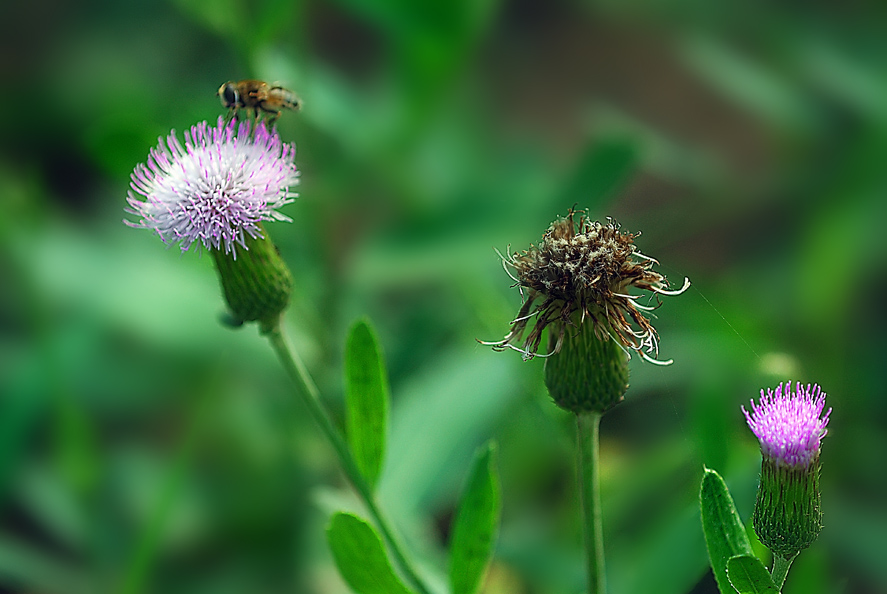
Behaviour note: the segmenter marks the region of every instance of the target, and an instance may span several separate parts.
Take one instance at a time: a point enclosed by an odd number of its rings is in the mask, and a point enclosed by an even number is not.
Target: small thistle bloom
[[[826,394],[816,384],[804,386],[798,381],[793,392],[790,381],[761,393],[760,403],[751,402],[751,413],[741,407],[749,426],[760,442],[763,457],[760,483],[753,518],[753,525],[761,541],[777,556],[790,560],[817,538],[822,528],[819,482],[821,440],[825,436],[831,408],[823,414]]]
[[[502,341],[486,343],[498,350],[515,349],[527,359],[537,356],[550,356],[560,351],[569,328],[592,324],[595,336],[602,341],[613,340],[627,352],[631,349],[648,361],[665,364],[671,363],[658,361],[658,334],[643,312],[655,309],[638,303],[640,296],[628,294],[631,288],[646,290],[658,295],[676,295],[686,290],[691,283],[686,278],[680,290],[669,292],[666,277],[650,269],[657,261],[639,252],[632,241],[640,234],[622,233],[619,225],[611,221],[606,224],[588,220],[583,212],[577,224],[574,220],[575,211],[571,209],[566,218],[559,218],[550,225],[538,246],[532,245],[527,250],[502,257],[504,267],[521,291],[528,289],[523,305],[511,325],[511,330]],[[543,332],[550,325],[552,329],[551,351],[544,355],[538,354]],[[535,319],[528,336],[523,337],[528,325]]]
[[[776,390],[768,389],[766,395],[762,389],[759,404],[750,403],[751,413],[741,407],[750,428],[760,442],[763,455],[782,466],[797,467],[807,466],[819,456],[821,440],[827,433],[826,427],[831,408],[821,418],[826,396],[817,384],[803,386],[798,382],[793,393],[790,382],[776,386]]]
[[[207,249],[222,251],[236,258],[236,245],[248,250],[245,237],[262,238],[261,222],[274,220],[291,221],[277,210],[298,195],[288,190],[298,183],[298,172],[294,163],[295,145],[282,142],[275,130],[269,130],[263,121],[253,130],[249,121],[227,123],[221,116],[213,128],[205,122],[192,126],[185,134],[185,142],[182,146],[174,130],[150,152],[147,164],[138,164],[133,173],[126,212],[141,218],[138,222],[124,221],[128,226],[153,230],[165,244],[180,243],[182,251],[187,251],[195,241]]]
[[[167,245],[179,243],[183,252],[196,242],[212,254],[219,274],[223,292],[231,314],[229,320],[235,325],[258,320],[264,333],[275,329],[292,293],[293,278],[272,242],[265,237],[262,221],[291,220],[276,210],[297,197],[289,189],[299,183],[298,171],[294,162],[295,145],[283,143],[275,130],[269,130],[264,122],[252,129],[250,122],[225,121],[221,116],[214,128],[203,122],[186,131],[184,146],[180,143],[174,131],[150,151],[147,165],[138,164],[133,173],[126,212],[141,217],[138,222],[124,221],[128,226],[153,230]]]

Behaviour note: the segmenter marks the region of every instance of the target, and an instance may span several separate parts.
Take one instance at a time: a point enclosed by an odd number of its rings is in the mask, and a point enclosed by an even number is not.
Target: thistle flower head
[[[501,342],[483,342],[498,350],[508,348],[520,351],[525,359],[556,354],[560,351],[570,327],[575,331],[584,324],[592,324],[594,335],[601,341],[612,340],[626,352],[635,351],[643,358],[654,363],[669,364],[658,360],[658,334],[644,313],[657,308],[638,303],[640,296],[629,294],[631,288],[649,291],[657,296],[680,294],[690,286],[687,278],[678,291],[667,291],[668,283],[664,276],[652,270],[657,261],[640,253],[633,243],[638,234],[622,233],[619,225],[610,220],[605,224],[588,220],[584,211],[579,211],[579,220],[575,220],[576,211],[571,209],[566,217],[559,218],[551,224],[538,245],[532,245],[525,251],[502,256],[503,266],[519,288],[527,291],[523,305],[512,323],[510,331]],[[543,356],[538,353],[544,329],[551,327],[551,350]]]
[[[751,402],[751,413],[742,408],[750,428],[760,441],[762,453],[761,477],[753,517],[753,525],[760,540],[776,555],[785,559],[791,559],[817,539],[822,527],[821,497],[819,485],[821,440],[827,433],[826,427],[831,408],[822,416],[826,396],[816,384],[804,386],[798,382],[793,393],[790,381],[761,393],[759,403]]]
[[[822,438],[828,433],[826,427],[831,408],[821,417],[824,407],[826,395],[817,384],[804,386],[798,381],[792,393],[791,381],[777,386],[775,390],[768,389],[766,394],[761,389],[761,398],[757,404],[752,400],[750,404],[751,413],[741,406],[749,426],[760,442],[762,452],[765,457],[775,460],[778,465],[794,467],[805,467],[818,458]]]
[[[263,121],[252,129],[249,121],[227,122],[221,117],[213,128],[205,122],[192,126],[185,134],[185,143],[181,144],[174,130],[151,151],[146,164],[138,164],[132,174],[126,212],[141,218],[136,222],[123,221],[131,227],[153,230],[166,244],[179,243],[183,252],[196,242],[206,249],[223,251],[236,257],[236,244],[247,250],[245,237],[262,238],[260,222],[291,219],[276,211],[298,195],[288,190],[298,183],[298,172],[294,163],[295,145],[282,142],[275,130],[269,130]]]

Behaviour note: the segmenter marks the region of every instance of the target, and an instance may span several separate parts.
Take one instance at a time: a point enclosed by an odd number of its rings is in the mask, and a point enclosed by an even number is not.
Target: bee
[[[256,80],[247,79],[239,81],[229,81],[221,85],[217,93],[223,106],[229,109],[232,115],[236,115],[237,109],[253,110],[257,122],[261,113],[272,114],[269,123],[273,123],[284,109],[297,110],[301,108],[301,101],[295,93],[278,85]]]

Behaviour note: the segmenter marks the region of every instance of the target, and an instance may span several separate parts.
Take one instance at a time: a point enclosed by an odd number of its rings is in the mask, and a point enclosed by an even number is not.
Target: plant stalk
[[[405,576],[421,594],[430,594],[429,589],[423,583],[405,555],[401,546],[392,529],[376,503],[371,489],[362,475],[346,443],[321,403],[319,392],[301,359],[289,346],[278,323],[265,333],[269,339],[281,363],[296,386],[298,392],[314,420],[320,427],[322,432],[332,446],[349,481],[366,506],[375,523],[381,532],[397,564]]]
[[[592,411],[577,413],[577,471],[582,513],[588,584],[588,594],[606,594],[606,583],[602,527],[599,468],[600,464],[599,429],[602,413]]]

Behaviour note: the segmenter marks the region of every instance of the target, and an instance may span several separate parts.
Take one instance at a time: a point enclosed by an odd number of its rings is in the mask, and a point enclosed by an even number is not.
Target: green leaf
[[[538,389],[543,390],[541,375],[528,374],[518,360],[500,356],[491,350],[474,352],[463,349],[441,349],[433,365],[405,381],[397,406],[392,411],[391,430],[384,474],[378,488],[380,500],[399,502],[388,513],[404,523],[415,522],[425,508],[441,504],[441,494],[452,488],[453,476],[460,476],[473,458],[477,446],[495,430],[509,406],[529,389],[524,382],[538,381]]]
[[[740,555],[753,556],[751,545],[733,501],[723,480],[716,471],[705,468],[700,493],[702,523],[710,561],[715,579],[722,594],[736,594],[727,575],[727,562],[730,558]]]
[[[769,573],[761,561],[757,557],[750,555],[739,555],[730,558],[727,563],[727,574],[732,585],[740,594],[779,594],[779,589],[773,581]]]
[[[358,594],[412,594],[394,572],[388,560],[380,537],[372,526],[357,516],[346,513],[338,513],[333,516],[327,529],[327,538],[336,564],[342,577],[352,590]]]
[[[497,530],[501,503],[499,480],[495,464],[495,444],[488,442],[484,447],[480,448],[473,463],[470,475],[464,489],[454,522],[452,533],[450,564],[450,581],[453,594],[473,594],[478,590],[491,556]]]
[[[588,146],[576,165],[565,186],[558,197],[557,203],[567,205],[577,202],[592,209],[621,189],[637,167],[639,159],[637,143],[629,139],[613,137],[594,142]]]
[[[345,362],[345,376],[347,416],[346,421],[348,441],[358,467],[372,489],[375,485],[380,473],[384,453],[389,401],[389,390],[387,376],[376,337],[367,320],[359,320],[351,328],[346,345]]]
[[[174,0],[174,4],[184,13],[190,17],[197,23],[211,31],[222,34],[230,38],[236,37],[241,30],[239,26],[249,17],[243,9],[244,5],[236,0]]]
[[[683,38],[679,52],[685,62],[703,80],[729,97],[732,102],[752,112],[762,120],[770,122],[774,125],[790,127],[799,130],[810,130],[817,118],[809,102],[797,86],[760,61],[749,59],[716,37],[694,35]]]

